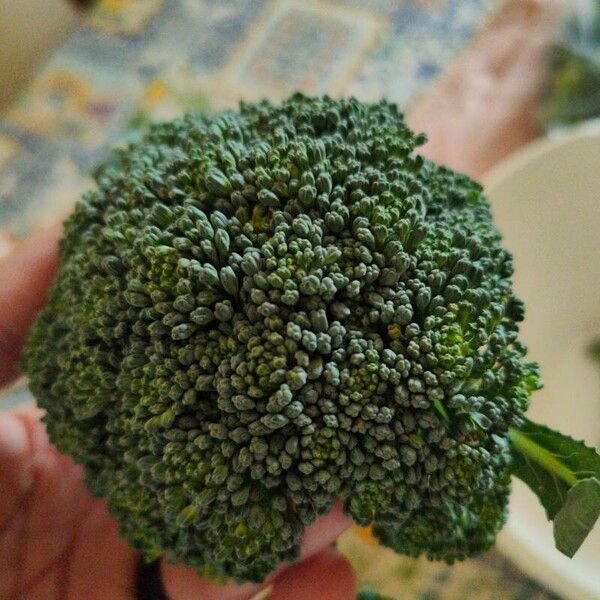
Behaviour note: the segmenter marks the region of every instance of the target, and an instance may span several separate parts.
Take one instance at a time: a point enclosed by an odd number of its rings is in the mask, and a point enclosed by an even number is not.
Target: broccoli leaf
[[[587,478],[577,482],[569,491],[564,505],[554,518],[554,535],[556,546],[563,554],[572,557],[581,545],[593,527],[600,514],[600,481],[595,478]]]
[[[545,509],[549,520],[554,520],[554,533],[556,548],[571,558],[594,525],[600,513],[600,455],[596,449],[588,447],[582,442],[525,419],[521,428],[511,428],[510,435],[513,450],[512,473],[526,483],[538,497]]]

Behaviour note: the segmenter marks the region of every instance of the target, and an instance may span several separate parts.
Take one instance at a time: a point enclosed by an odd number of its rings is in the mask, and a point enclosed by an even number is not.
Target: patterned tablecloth
[[[88,174],[111,146],[138,134],[149,120],[167,119],[189,109],[206,111],[235,106],[240,99],[280,98],[299,88],[308,93],[352,94],[366,101],[384,96],[408,109],[484,23],[497,0],[102,0],[65,46],[49,62],[20,101],[0,121],[0,255],[7,235],[24,233],[59,218],[90,183]],[[339,545],[356,566],[361,582],[396,598],[429,600],[442,599],[545,599],[551,596],[521,575],[495,552],[453,567],[395,556],[377,545],[367,533],[357,528],[345,533]],[[27,391],[16,389],[4,402],[5,406],[27,398]]]

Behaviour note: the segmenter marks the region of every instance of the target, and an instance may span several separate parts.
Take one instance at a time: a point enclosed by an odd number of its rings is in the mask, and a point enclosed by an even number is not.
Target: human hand
[[[85,486],[82,468],[70,458],[60,454],[49,441],[41,420],[42,412],[31,405],[9,412],[0,412],[0,600],[133,600],[137,597],[136,578],[141,558],[118,534],[118,526],[109,514],[104,500],[92,497]],[[301,559],[298,563],[281,567],[261,585],[219,585],[198,577],[193,569],[170,565],[163,561],[160,566],[164,588],[170,600],[248,600],[255,598],[278,600],[350,600],[356,597],[355,575],[347,560],[331,547],[332,542],[346,529],[350,522],[338,504],[329,515],[320,518],[308,529],[301,545]],[[35,315],[42,306],[58,260],[57,243],[62,229],[55,228],[33,238],[0,263],[0,388],[17,378],[20,350]]]

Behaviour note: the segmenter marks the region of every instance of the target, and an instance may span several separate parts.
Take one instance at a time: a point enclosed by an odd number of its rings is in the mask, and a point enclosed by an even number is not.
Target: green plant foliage
[[[600,514],[600,480],[595,477],[577,481],[572,488],[568,491],[565,503],[554,519],[554,535],[556,547],[564,554],[572,558],[594,526]]]
[[[600,455],[597,450],[587,447],[581,442],[525,419],[523,424],[517,429],[510,430],[513,452],[512,472],[523,481],[535,492],[545,509],[549,519],[554,520],[554,535],[557,548],[569,556],[573,556],[595,523],[600,513]]]
[[[550,47],[548,58],[549,68],[549,80],[542,101],[540,116],[543,124],[550,127],[570,124],[600,116],[600,0],[579,0],[568,13],[572,15],[563,28],[561,38]]]
[[[152,127],[144,138],[113,154],[95,175],[97,187],[83,196],[66,223],[57,279],[26,348],[24,366],[46,418],[50,438],[85,467],[90,489],[106,498],[126,537],[149,561],[161,556],[196,567],[202,575],[259,581],[280,562],[296,559],[303,530],[341,498],[347,514],[360,524],[374,524],[375,535],[397,551],[454,561],[489,548],[505,520],[511,468],[509,428],[517,426],[540,379],[517,336],[524,307],[512,294],[512,258],[502,245],[480,186],[468,178],[425,160],[413,151],[425,139],[412,133],[393,104],[294,96],[280,105],[261,102],[213,116],[192,115]]]

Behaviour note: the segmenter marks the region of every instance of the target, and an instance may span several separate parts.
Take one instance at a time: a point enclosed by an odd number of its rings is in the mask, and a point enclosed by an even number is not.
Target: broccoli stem
[[[532,460],[544,468],[544,469],[560,478],[570,486],[574,486],[577,481],[576,475],[563,463],[556,459],[551,452],[539,445],[512,426],[509,430],[509,436],[514,447],[524,456]]]
[[[439,399],[436,398],[433,402],[435,408],[447,423],[450,423],[450,418],[448,413],[446,409]]]

